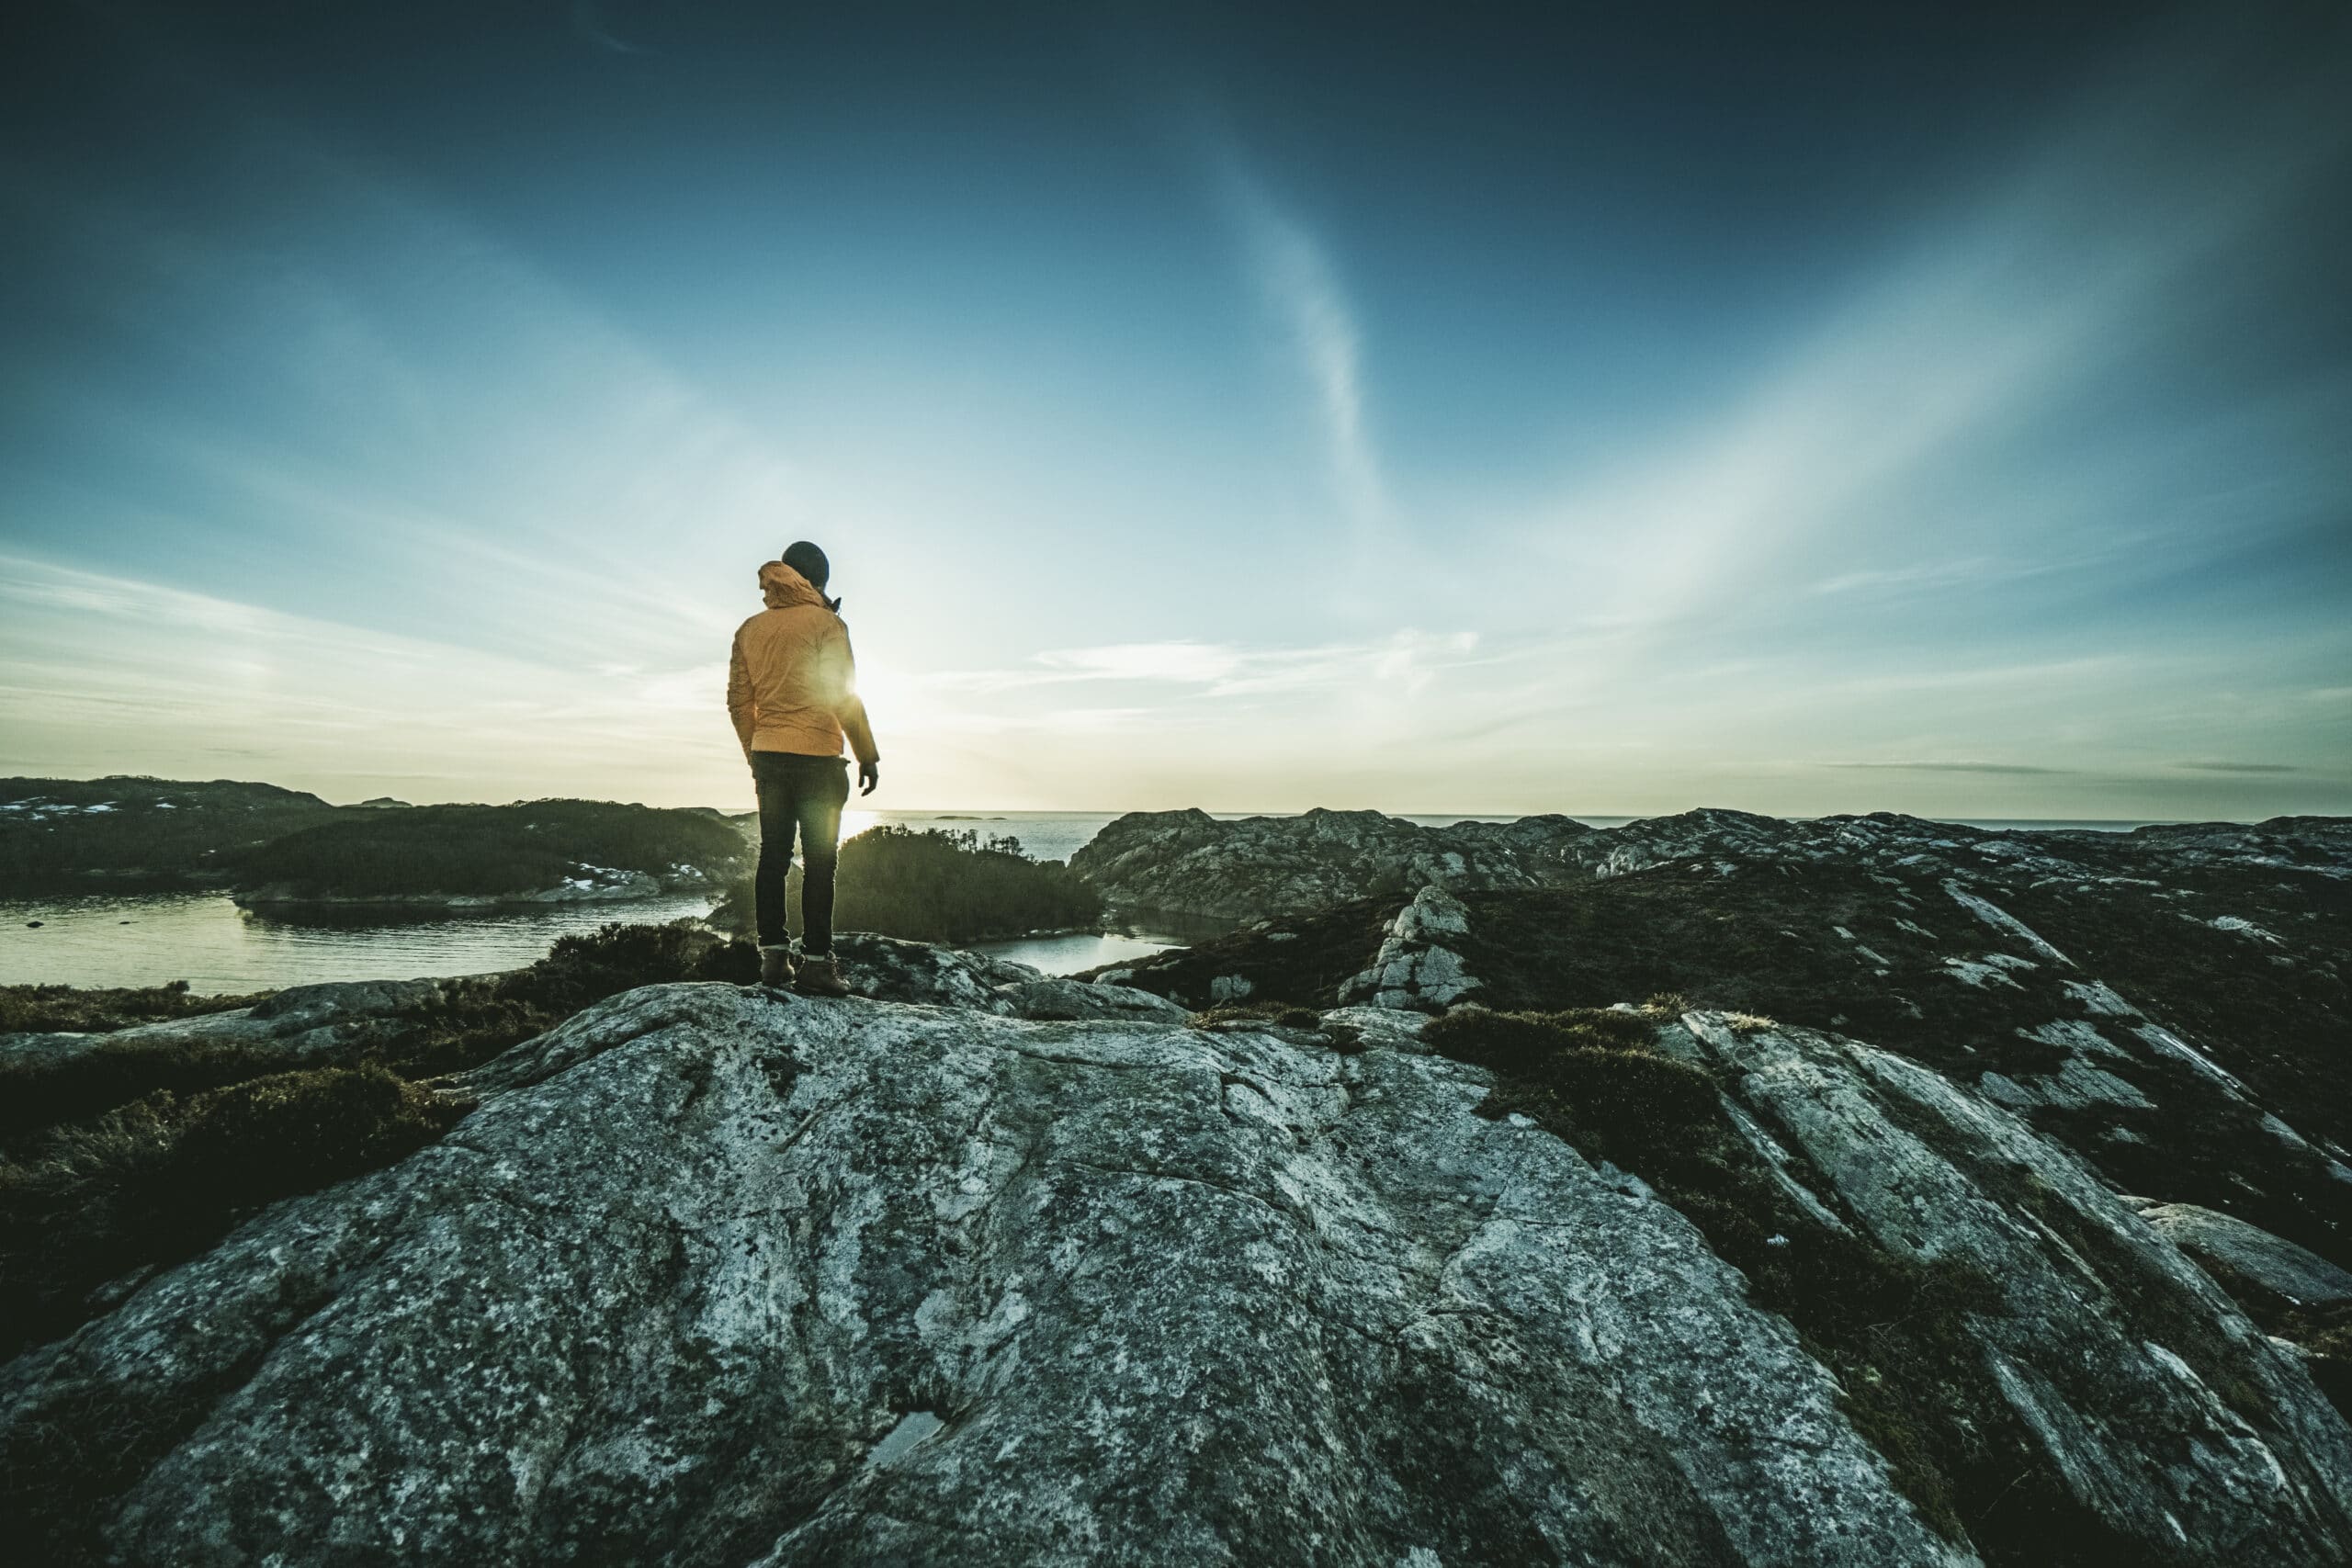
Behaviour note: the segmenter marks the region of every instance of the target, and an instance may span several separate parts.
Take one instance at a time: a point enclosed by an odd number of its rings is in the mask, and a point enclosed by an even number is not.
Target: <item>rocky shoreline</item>
[[[436,892],[400,893],[335,893],[280,884],[236,890],[231,895],[239,907],[261,911],[346,910],[481,910],[653,899],[692,894],[716,895],[714,880],[698,873],[663,877],[650,873],[582,868],[581,873],[545,887],[491,895]]]

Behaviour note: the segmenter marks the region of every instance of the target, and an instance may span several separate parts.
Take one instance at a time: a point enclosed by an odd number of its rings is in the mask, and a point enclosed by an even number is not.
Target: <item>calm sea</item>
[[[297,922],[257,916],[214,894],[0,899],[0,983],[147,987],[184,978],[199,993],[243,992],[312,982],[480,973],[518,967],[543,956],[555,939],[616,920],[654,922],[707,913],[707,899],[677,898],[547,907],[391,922]],[[974,830],[984,838],[1013,838],[1036,859],[1067,859],[1116,817],[1117,813],[851,811],[844,814],[844,836],[881,824]],[[1144,956],[1174,943],[1170,937],[1142,932],[1053,936],[983,944],[984,949],[1056,974]],[[2132,822],[1981,821],[1984,828],[2125,829]],[[1464,820],[1510,820],[1500,816],[1416,815],[1408,819],[1435,827]],[[1634,818],[1578,817],[1595,827],[1615,827]]]

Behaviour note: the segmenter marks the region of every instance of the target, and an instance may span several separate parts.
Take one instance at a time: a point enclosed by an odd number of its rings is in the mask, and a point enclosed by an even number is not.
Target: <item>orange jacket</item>
[[[864,705],[855,693],[854,658],[845,627],[825,599],[803,576],[779,560],[761,566],[758,577],[767,608],[742,623],[733,640],[728,695],[729,715],[747,756],[752,750],[839,756],[845,733],[861,764],[879,760]]]

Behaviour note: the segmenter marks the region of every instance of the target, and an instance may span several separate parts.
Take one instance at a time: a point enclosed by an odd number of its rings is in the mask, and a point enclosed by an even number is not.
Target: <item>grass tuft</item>
[[[1284,1002],[1262,1000],[1223,1004],[1192,1013],[1193,1026],[1209,1031],[1223,1028],[1260,1028],[1271,1023],[1289,1028],[1313,1030],[1322,1028],[1321,1015],[1312,1009]]]

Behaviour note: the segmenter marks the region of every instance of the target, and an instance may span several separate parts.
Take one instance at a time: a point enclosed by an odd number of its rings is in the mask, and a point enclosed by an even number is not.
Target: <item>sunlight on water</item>
[[[146,987],[185,978],[198,993],[239,992],[318,982],[459,975],[517,968],[542,957],[558,936],[594,931],[608,921],[655,923],[707,913],[707,898],[676,897],[485,911],[392,923],[346,924],[294,923],[253,916],[220,894],[0,900],[0,983]]]
[[[1171,946],[1170,942],[1122,935],[1078,933],[1045,936],[973,944],[976,950],[1001,959],[1031,965],[1049,975],[1071,974],[1114,963],[1139,961]]]

